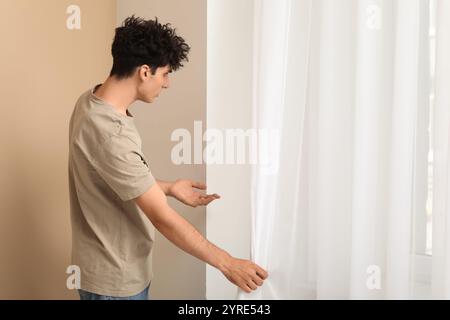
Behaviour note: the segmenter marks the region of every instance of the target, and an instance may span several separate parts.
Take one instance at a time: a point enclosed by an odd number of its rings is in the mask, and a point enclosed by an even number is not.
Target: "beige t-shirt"
[[[136,295],[145,289],[152,279],[152,248],[154,236],[154,228],[148,219],[133,200],[147,191],[156,183],[148,166],[148,162],[142,151],[140,136],[135,126],[133,117],[130,113],[126,116],[118,112],[115,108],[96,97],[94,88],[83,94],[78,100],[70,120],[69,137],[69,182],[72,235],[72,264],[81,267],[81,289],[97,294],[121,297]]]

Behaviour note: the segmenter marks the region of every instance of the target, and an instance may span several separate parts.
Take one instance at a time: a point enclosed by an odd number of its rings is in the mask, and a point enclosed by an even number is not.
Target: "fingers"
[[[199,182],[194,182],[196,181],[192,182],[192,187],[202,190],[206,190],[207,188],[206,184]],[[221,198],[220,197],[220,195],[216,194],[212,194],[202,195],[200,196],[201,198],[204,197],[212,197],[212,200]]]
[[[257,283],[252,279],[250,279],[250,278],[245,281],[242,282],[239,286],[241,289],[248,293],[250,293],[253,291],[258,289],[258,287],[262,285],[262,281],[260,280],[256,280],[259,282]]]
[[[210,198],[206,198],[202,201],[202,205],[206,206],[207,205],[215,199]]]
[[[252,281],[258,286],[262,286],[263,284],[263,280],[257,276],[253,276],[255,277],[252,277]]]
[[[220,196],[216,194],[212,194],[214,195],[200,195],[199,198],[199,205],[207,205],[211,202],[215,200],[220,198]]]
[[[183,203],[195,208],[198,206],[205,206],[209,204],[211,202],[222,197],[216,194],[211,195],[203,194],[196,192],[190,198],[183,201]]]
[[[265,280],[268,276],[268,272],[257,265],[255,263],[256,268],[256,272],[259,277],[261,277],[261,279]]]
[[[251,279],[248,281],[250,281],[257,286],[262,286],[265,279],[267,278],[268,274],[266,271],[257,265],[255,264],[253,264],[253,272],[251,275]],[[256,289],[254,289],[250,286],[254,291]]]
[[[263,269],[251,261],[233,258],[227,268],[223,271],[222,271],[229,281],[233,283],[246,293],[250,293],[263,285],[264,279],[268,278],[268,273]]]
[[[252,264],[251,268],[247,271],[248,276],[244,278],[244,282],[242,286],[239,287],[243,287],[247,289],[250,289],[252,291],[245,291],[248,293],[250,292],[258,289],[258,287],[262,286],[264,282],[264,279],[266,279],[268,275],[266,271],[257,265],[256,264]]]
[[[251,266],[253,270],[249,272],[250,278],[248,278],[245,282],[246,286],[248,286],[252,291],[263,285],[265,279],[267,279],[268,275],[267,271],[266,271],[257,265],[256,264],[252,264],[252,266]]]
[[[247,293],[251,293],[252,291],[252,290],[248,285],[244,284],[238,287],[242,288],[241,289]]]
[[[255,290],[259,287],[251,280],[249,280],[247,284],[248,287],[250,287],[250,289]]]
[[[216,194],[213,195],[209,195],[203,196],[206,200],[212,200],[210,201],[222,198],[218,195]]]

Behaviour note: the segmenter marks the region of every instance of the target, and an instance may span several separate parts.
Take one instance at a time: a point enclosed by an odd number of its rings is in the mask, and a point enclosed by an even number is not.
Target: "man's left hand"
[[[203,206],[207,205],[214,200],[221,198],[218,194],[205,194],[195,190],[196,189],[202,190],[206,190],[206,185],[202,183],[189,180],[181,180],[181,179],[174,182],[170,188],[169,192],[170,196],[172,196],[183,203],[192,207]]]

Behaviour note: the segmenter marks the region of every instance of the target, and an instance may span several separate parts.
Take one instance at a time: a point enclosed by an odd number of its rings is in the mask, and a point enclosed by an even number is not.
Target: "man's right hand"
[[[221,271],[228,280],[246,292],[249,293],[256,289],[260,286],[262,286],[264,280],[268,277],[268,273],[263,269],[252,261],[234,258],[230,256],[228,260],[220,269]]]

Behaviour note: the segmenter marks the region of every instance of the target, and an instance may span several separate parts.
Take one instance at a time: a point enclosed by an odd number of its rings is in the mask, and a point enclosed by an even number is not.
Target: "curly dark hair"
[[[176,29],[171,28],[171,23],[163,25],[158,22],[158,17],[153,20],[146,20],[133,16],[126,18],[122,25],[115,30],[115,37],[112,46],[113,65],[110,76],[114,76],[120,79],[131,77],[137,68],[145,64],[151,68],[152,74],[156,72],[157,68],[169,65],[171,70],[175,71],[183,66],[182,61],[188,61],[189,46],[182,37],[177,36]]]

